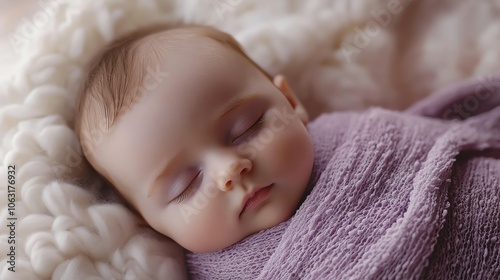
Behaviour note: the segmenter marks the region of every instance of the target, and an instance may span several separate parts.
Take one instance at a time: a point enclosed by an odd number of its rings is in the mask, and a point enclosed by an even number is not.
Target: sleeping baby
[[[186,258],[191,279],[269,279],[476,278],[493,278],[500,275],[500,161],[498,155],[500,147],[500,78],[495,76],[482,88],[479,83],[469,82],[422,101],[405,113],[373,108],[361,113],[345,112],[325,114],[309,123],[307,112],[282,75],[272,77],[248,57],[240,46],[230,35],[209,27],[192,25],[172,27],[161,26],[135,33],[115,42],[96,58],[78,101],[75,128],[87,160],[138,218],[140,222],[151,227],[186,249]],[[461,120],[440,120],[446,110],[473,97],[478,101],[477,107]],[[89,137],[102,131],[101,138]]]

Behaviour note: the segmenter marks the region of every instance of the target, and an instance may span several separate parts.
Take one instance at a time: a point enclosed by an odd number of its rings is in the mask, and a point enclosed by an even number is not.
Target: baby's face
[[[171,238],[188,250],[195,252],[210,252],[225,248],[260,230],[270,228],[290,218],[294,213],[302,197],[310,176],[313,163],[313,149],[311,140],[305,126],[307,116],[298,100],[286,86],[277,86],[243,57],[235,52],[208,38],[197,38],[182,47],[182,52],[168,57],[168,70],[157,86],[139,99],[117,123],[94,152],[96,169],[113,182],[120,193],[142,216],[149,225],[159,232]],[[249,208],[245,208],[246,199],[259,190],[256,196]],[[163,62],[159,61],[158,68],[165,69]],[[158,65],[151,65],[151,69],[156,69]]]

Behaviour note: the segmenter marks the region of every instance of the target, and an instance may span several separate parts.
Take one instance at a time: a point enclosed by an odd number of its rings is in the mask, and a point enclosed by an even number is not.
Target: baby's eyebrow
[[[229,99],[230,100],[220,107],[220,108],[215,115],[219,117],[215,119],[219,119],[231,111],[257,97],[257,93],[250,93],[252,94],[247,94],[243,96],[237,95]],[[169,160],[166,164],[161,170],[162,170],[149,188],[147,192],[147,197],[150,197],[153,190],[159,187],[160,183],[160,179],[170,172],[169,171],[173,169],[178,162],[180,153],[179,151],[170,161]]]
[[[229,101],[227,102],[218,110],[216,115],[217,115],[219,119],[234,109],[253,99],[257,96],[257,93],[250,93],[252,94],[247,94],[242,97],[238,95],[235,96],[229,99]]]

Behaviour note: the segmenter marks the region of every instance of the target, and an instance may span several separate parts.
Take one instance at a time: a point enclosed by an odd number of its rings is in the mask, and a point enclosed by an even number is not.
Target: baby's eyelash
[[[261,129],[265,121],[265,116],[264,114],[259,117],[259,118],[252,127],[250,127],[248,131],[245,133],[251,134]]]
[[[254,133],[259,131],[263,126],[265,122],[265,114],[262,114],[252,126],[240,136],[233,140],[233,144],[237,140],[241,138],[245,139],[244,140],[244,141],[249,137],[251,137]]]
[[[173,200],[172,201],[173,203],[178,204],[182,202],[191,196],[195,189],[195,184],[194,184],[196,180],[201,177],[201,170],[194,178],[190,183],[186,189],[178,196]]]

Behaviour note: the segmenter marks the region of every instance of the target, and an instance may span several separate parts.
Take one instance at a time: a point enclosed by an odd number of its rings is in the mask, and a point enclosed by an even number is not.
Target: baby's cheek
[[[223,203],[214,198],[211,199],[207,197],[204,203],[195,203],[196,196],[187,203],[179,206],[176,215],[170,216],[176,223],[171,224],[173,236],[170,237],[186,248],[193,251],[217,250],[229,245],[238,238],[237,233],[230,222],[231,217],[225,215],[231,211],[225,211],[221,208]]]
[[[194,211],[189,206],[183,205],[184,207],[180,206],[178,210],[163,218],[163,222],[166,234],[168,236],[185,248],[189,250],[199,250],[199,248],[206,246],[205,239],[209,238],[211,234],[208,232],[204,222],[200,218],[198,213]],[[201,233],[205,233],[202,236]]]
[[[288,172],[293,172],[301,168],[301,164],[304,160],[303,155],[307,152],[308,144],[304,136],[296,126],[298,124],[292,123],[286,129],[276,134],[275,140],[268,146],[269,153],[272,155],[276,165]]]

